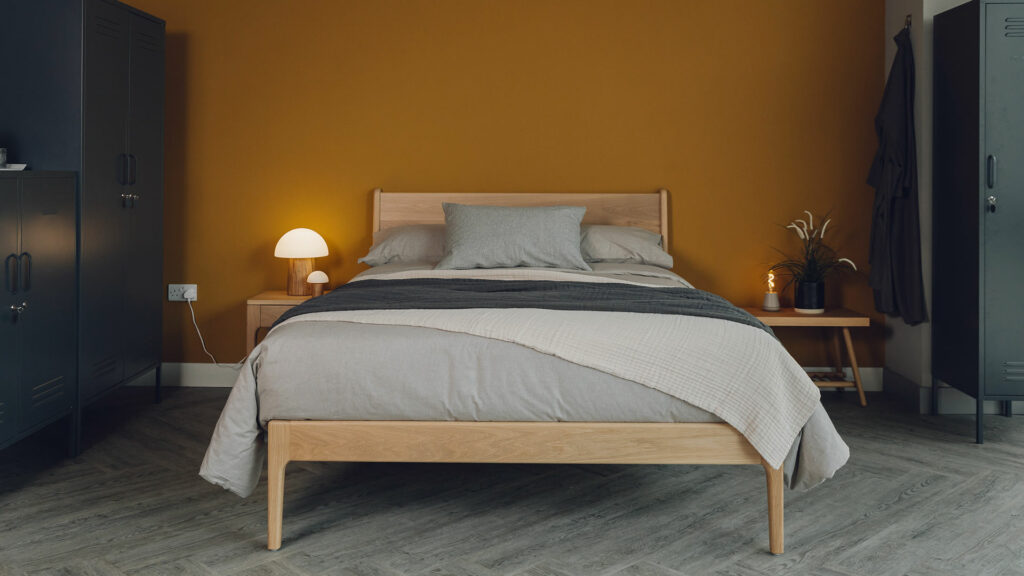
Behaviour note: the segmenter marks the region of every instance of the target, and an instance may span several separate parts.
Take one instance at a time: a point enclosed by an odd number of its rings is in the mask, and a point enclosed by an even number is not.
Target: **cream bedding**
[[[714,319],[626,313],[501,310],[409,310],[317,313],[297,317],[275,328],[248,359],[218,424],[200,473],[210,481],[244,496],[254,489],[262,463],[259,426],[272,418],[305,419],[705,421],[721,418],[740,430],[774,467],[786,463],[792,485],[811,486],[829,477],[846,461],[849,452],[819,404],[817,389],[772,336],[754,328]],[[567,273],[576,281],[617,281],[662,286],[686,282],[658,268],[615,265],[592,273],[540,270],[434,272],[423,267],[383,266],[355,279],[477,275],[494,279],[564,279]]]

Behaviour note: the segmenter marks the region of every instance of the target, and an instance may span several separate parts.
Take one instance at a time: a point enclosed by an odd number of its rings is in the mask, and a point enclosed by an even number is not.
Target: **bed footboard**
[[[725,423],[475,422],[349,421],[304,421],[272,420],[268,425],[268,550],[278,550],[282,542],[284,475],[288,461],[507,463],[619,464],[762,464],[766,473],[769,510],[769,549],[774,555],[783,553],[783,474],[781,469],[771,468],[740,433]]]

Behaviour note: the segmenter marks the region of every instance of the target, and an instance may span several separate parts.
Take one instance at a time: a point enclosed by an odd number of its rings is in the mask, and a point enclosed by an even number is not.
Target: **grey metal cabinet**
[[[76,400],[76,377],[77,331],[75,278],[76,270],[76,179],[72,172],[34,172],[18,174],[0,173],[0,254],[4,259],[2,295],[0,299],[0,399],[0,448],[61,418],[71,416]],[[72,429],[72,443],[78,431]]]
[[[0,2],[0,53],[13,64],[4,70],[5,87],[0,90],[0,145],[8,148],[11,161],[26,162],[34,169],[79,171],[78,370],[80,406],[85,406],[133,378],[155,370],[158,396],[162,325],[164,81],[165,22],[115,0],[34,0],[30,2]]]
[[[976,398],[978,444],[983,441],[984,400],[1003,401],[1005,415],[1011,415],[1010,401],[1024,399],[1024,184],[1024,2],[976,0],[935,16],[934,77],[933,336],[933,377],[967,393]],[[938,394],[933,394],[933,408]]]

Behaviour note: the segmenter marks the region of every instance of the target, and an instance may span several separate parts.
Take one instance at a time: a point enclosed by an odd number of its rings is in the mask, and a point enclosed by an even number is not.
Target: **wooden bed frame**
[[[724,423],[498,422],[418,421],[335,421],[275,420],[268,422],[268,550],[279,550],[282,540],[284,476],[288,461],[309,461],[473,463],[650,464],[762,464],[767,482],[770,552],[783,554],[783,470],[772,468],[737,430]],[[377,188],[373,194],[373,231],[401,225],[444,223],[441,202],[517,206],[544,205],[572,205],[588,207],[583,223],[637,226],[662,234],[668,247],[668,190],[642,194],[496,193],[387,193]]]

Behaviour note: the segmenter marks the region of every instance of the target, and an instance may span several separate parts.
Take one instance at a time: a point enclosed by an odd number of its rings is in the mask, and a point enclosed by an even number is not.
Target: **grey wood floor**
[[[854,395],[830,396],[825,403],[852,451],[851,462],[832,480],[810,492],[786,492],[786,555],[768,555],[765,491],[761,467],[437,465],[387,464],[292,464],[287,475],[284,546],[278,553],[265,551],[265,485],[251,498],[242,500],[199,479],[196,472],[227,390],[170,389],[162,405],[149,404],[149,389],[125,389],[88,413],[84,454],[73,461],[62,458],[60,429],[44,432],[0,454],[0,576],[40,573],[98,575],[147,574],[360,575],[601,575],[644,576],[883,575],[1024,574],[1024,418],[991,417],[985,446],[971,443],[973,420],[965,417],[923,417],[900,413],[875,395],[865,410],[854,404]]]

